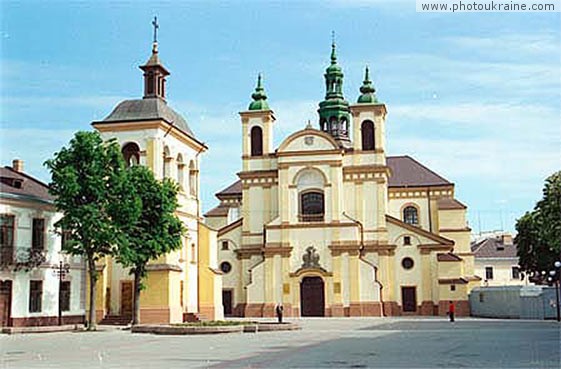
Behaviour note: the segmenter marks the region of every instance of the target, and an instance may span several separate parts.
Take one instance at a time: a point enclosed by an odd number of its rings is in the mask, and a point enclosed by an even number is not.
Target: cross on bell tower
[[[153,27],[153,38],[152,53],[145,65],[138,67],[144,71],[144,98],[160,98],[165,100],[165,89],[166,77],[170,74],[159,59],[158,52],[157,32],[159,28],[159,25],[157,21],[157,17],[154,17],[153,21],[151,22]]]

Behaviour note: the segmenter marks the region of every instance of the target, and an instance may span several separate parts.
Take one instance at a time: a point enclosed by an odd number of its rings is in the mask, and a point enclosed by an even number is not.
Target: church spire
[[[138,67],[144,71],[144,98],[160,98],[165,100],[165,78],[170,74],[164,66],[159,58],[158,49],[157,32],[159,28],[156,16],[152,22],[153,30],[153,34],[152,53],[145,65]]]
[[[331,61],[324,74],[326,89],[325,99],[319,103],[319,107],[318,111],[320,120],[320,129],[332,135],[341,145],[345,147],[350,145],[349,132],[350,117],[349,108],[349,104],[344,98],[342,88],[344,75],[341,68],[337,63],[336,46],[334,36],[333,37],[331,48]]]
[[[267,101],[267,97],[264,89],[262,85],[262,76],[259,72],[258,76],[257,85],[254,92],[251,96],[253,100],[250,104],[248,110],[270,110]]]
[[[360,88],[361,95],[359,97],[357,103],[378,103],[377,96],[376,98],[375,91],[376,91],[369,76],[369,69],[366,65],[365,72],[365,77],[362,85]]]

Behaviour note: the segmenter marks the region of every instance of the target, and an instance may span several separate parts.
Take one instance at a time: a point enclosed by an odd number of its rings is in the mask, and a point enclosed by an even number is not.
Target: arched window
[[[194,161],[191,160],[189,166],[189,191],[191,195],[196,196],[197,194],[197,173]]]
[[[405,223],[413,225],[418,225],[418,209],[413,206],[407,206],[403,211],[403,218]]]
[[[251,130],[251,156],[262,156],[263,154],[263,145],[262,130],[259,126],[254,126]]]
[[[184,188],[184,170],[185,164],[183,163],[183,159],[181,154],[178,154],[176,161],[177,167],[177,181],[181,190],[185,189]]]
[[[171,172],[171,160],[169,147],[165,146],[164,148],[163,155],[163,178],[169,177]]]
[[[362,122],[361,128],[362,142],[362,150],[365,151],[370,150],[374,150],[375,148],[374,131],[374,125],[372,121],[367,120]]]
[[[300,210],[301,220],[306,222],[313,221],[323,221],[324,217],[324,196],[322,192],[318,191],[309,191],[301,193],[300,198]]]
[[[332,135],[337,135],[338,127],[338,123],[336,118],[334,117],[333,116],[330,120],[330,130]]]
[[[140,150],[137,144],[135,143],[128,143],[123,147],[122,152],[126,165],[127,168],[139,164],[140,154]]]

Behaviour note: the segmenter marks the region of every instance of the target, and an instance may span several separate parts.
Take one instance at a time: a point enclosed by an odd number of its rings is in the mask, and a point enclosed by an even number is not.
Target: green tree
[[[536,205],[533,211],[527,213],[517,220],[516,226],[517,234],[515,241],[518,247],[518,251],[519,263],[522,269],[535,275],[534,280],[538,282],[543,282],[544,276],[540,273],[543,271],[548,271],[552,268],[554,261],[561,259],[561,170],[547,178],[545,184],[543,191],[543,197]]]
[[[134,166],[128,169],[128,179],[137,200],[141,205],[141,209],[138,219],[125,228],[127,242],[119,248],[117,258],[122,265],[129,268],[134,277],[133,325],[138,324],[140,313],[140,294],[143,288],[143,280],[147,274],[147,265],[149,261],[157,258],[181,247],[181,236],[183,232],[182,222],[174,215],[178,207],[177,195],[178,187],[172,180],[166,178],[161,182],[155,179],[153,174],[148,168],[140,166]]]
[[[98,279],[96,263],[100,258],[112,253],[127,240],[121,229],[138,217],[140,205],[133,195],[126,176],[126,170],[119,146],[114,140],[105,142],[97,132],[77,132],[70,142],[68,147],[64,147],[45,163],[51,174],[50,192],[55,198],[55,204],[58,211],[62,212],[63,216],[55,225],[59,233],[65,232],[69,239],[63,246],[63,252],[84,257],[89,275],[89,305],[88,330],[96,330],[96,283]]]

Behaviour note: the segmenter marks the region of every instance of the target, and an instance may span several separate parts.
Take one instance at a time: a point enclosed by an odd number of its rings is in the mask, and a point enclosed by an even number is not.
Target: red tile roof
[[[16,171],[10,167],[6,166],[4,167],[0,167],[0,175],[1,179],[0,184],[0,193],[2,193],[19,196],[33,200],[34,199],[48,202],[52,202],[55,198],[48,193],[48,186],[42,182],[24,173]],[[15,183],[18,183],[22,186],[19,186]]]
[[[456,255],[452,253],[441,253],[437,254],[437,260],[440,261],[451,261],[453,262],[458,261],[462,261],[463,259],[457,255]]]
[[[387,165],[390,167],[392,174],[389,180],[389,187],[413,187],[436,186],[449,185],[453,184],[409,156],[405,155],[406,156],[387,156]]]
[[[468,207],[456,199],[450,198],[441,198],[437,200],[438,209],[441,210],[450,210],[465,209]]]

